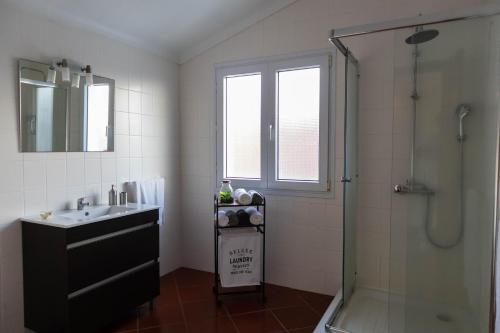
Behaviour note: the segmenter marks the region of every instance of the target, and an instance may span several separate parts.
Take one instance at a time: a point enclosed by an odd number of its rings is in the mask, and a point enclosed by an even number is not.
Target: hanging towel
[[[249,207],[245,209],[246,212],[249,216],[250,223],[253,225],[259,225],[263,223],[263,215],[254,207]]]
[[[253,190],[248,191],[248,192],[252,199],[252,201],[251,203],[255,205],[261,205],[264,203],[264,199],[262,195],[258,192],[254,190]]]
[[[162,225],[165,219],[165,210],[164,208],[165,204],[164,200],[165,182],[163,178],[158,178],[149,180],[126,182],[125,187],[130,202],[134,202],[138,204],[145,204],[159,206],[159,224]]]
[[[247,226],[245,225],[251,226],[250,220],[250,216],[249,215],[244,209],[241,209],[236,212],[239,224],[240,225]]]
[[[229,210],[225,213],[228,218],[229,222],[228,223],[229,226],[236,226],[240,223],[239,222],[238,218],[235,212],[231,210]]]
[[[238,188],[234,193],[235,197],[238,202],[243,205],[248,205],[252,203],[252,198],[248,192],[244,189],[242,188]]]
[[[218,225],[222,227],[224,227],[228,225],[229,224],[229,220],[228,216],[227,216],[225,211],[219,211],[218,214]]]

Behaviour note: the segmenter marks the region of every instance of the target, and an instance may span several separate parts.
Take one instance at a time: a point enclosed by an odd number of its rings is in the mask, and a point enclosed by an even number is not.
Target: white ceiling
[[[7,0],[12,4],[34,11],[56,21],[90,30],[154,52],[167,58],[181,63],[186,61],[218,43],[228,38],[267,16],[292,3],[297,0],[134,0]]]

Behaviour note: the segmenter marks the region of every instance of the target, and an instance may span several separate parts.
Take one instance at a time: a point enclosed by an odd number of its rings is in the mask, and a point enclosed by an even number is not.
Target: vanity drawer
[[[110,319],[116,318],[129,310],[154,298],[159,295],[159,264],[155,263],[140,270],[125,276],[70,299],[69,302],[69,314],[70,332],[83,332],[87,333],[96,331],[96,329],[110,323]]]
[[[89,240],[89,243],[83,242],[80,244],[76,243],[68,247],[68,289],[70,293],[78,290],[150,261],[155,260],[159,257],[159,226],[156,224],[145,225],[122,231],[123,233],[115,235],[109,234],[109,238],[99,239],[95,241]]]
[[[96,222],[74,227],[67,229],[66,238],[67,243],[69,244],[82,241],[87,239],[101,236],[107,234],[153,222],[157,222],[159,218],[159,214],[158,209],[153,209],[155,210],[145,211],[140,213],[123,216],[108,220]]]

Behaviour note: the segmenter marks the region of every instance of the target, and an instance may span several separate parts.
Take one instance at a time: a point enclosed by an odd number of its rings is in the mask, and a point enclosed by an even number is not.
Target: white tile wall
[[[0,9],[0,105],[0,332],[23,333],[23,310],[21,231],[18,218],[25,215],[36,214],[44,210],[75,208],[76,199],[85,195],[90,196],[98,203],[107,203],[107,192],[113,184],[121,183],[128,180],[164,176],[167,184],[166,223],[161,229],[161,273],[177,268],[181,263],[178,255],[180,249],[179,197],[170,193],[179,193],[179,117],[177,103],[177,74],[178,66],[141,51],[87,32],[60,26],[31,14],[14,9],[2,3]],[[22,154],[18,152],[16,87],[17,57],[47,62],[64,57],[80,63],[92,63],[96,73],[116,79],[115,103],[116,119],[115,153],[44,153]],[[148,116],[148,137],[154,146],[147,148],[148,158],[143,160],[142,149],[141,112],[142,108]]]
[[[127,112],[116,112],[115,117],[115,134],[124,135],[128,135],[129,133],[129,113]]]
[[[129,107],[128,90],[120,88],[116,88],[115,93],[115,109],[116,111],[125,112],[129,112]]]
[[[141,96],[140,92],[130,90],[129,95],[129,112],[132,113],[141,113]]]
[[[214,90],[214,64],[234,60],[328,48],[332,48],[327,39],[329,29],[444,10],[479,2],[475,0],[445,1],[436,2],[429,0],[415,2],[410,0],[364,1],[300,0],[182,65],[180,74],[181,86],[181,140],[183,225],[183,263],[190,267],[212,271],[211,198],[214,189],[215,159],[213,152],[215,143]],[[387,288],[388,272],[388,231],[391,203],[392,146],[393,134],[393,91],[394,87],[392,45],[392,34],[382,34],[375,38],[371,36],[348,41],[359,61],[361,67],[360,92],[360,163],[358,257],[359,280],[362,285],[378,288]],[[289,197],[271,197],[268,221],[269,238],[268,277],[274,283],[315,291],[334,294],[341,283],[341,185],[335,182],[335,198],[330,200]],[[342,115],[339,110],[335,135],[336,165],[342,164]],[[186,184],[198,184],[197,191],[183,186]],[[336,167],[335,180],[339,178],[341,169]],[[208,181],[208,189],[201,190],[201,185]],[[402,150],[398,143],[394,150]],[[148,125],[143,123],[143,131]],[[339,58],[338,65],[343,66]]]
[[[130,135],[141,135],[142,132],[141,127],[142,129],[141,120],[141,116],[138,114],[130,113],[129,116],[129,121]]]

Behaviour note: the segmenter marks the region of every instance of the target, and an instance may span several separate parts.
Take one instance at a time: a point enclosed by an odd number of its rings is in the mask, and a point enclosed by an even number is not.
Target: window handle
[[[269,124],[269,141],[272,141],[273,139],[273,125],[271,124]]]

